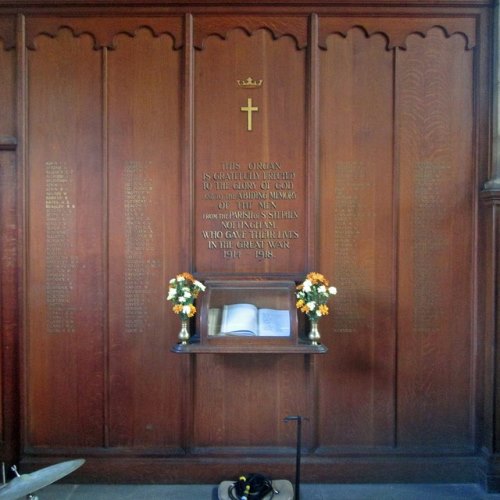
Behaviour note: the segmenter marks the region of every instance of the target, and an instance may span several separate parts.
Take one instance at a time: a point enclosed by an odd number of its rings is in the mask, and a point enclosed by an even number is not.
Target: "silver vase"
[[[181,319],[181,329],[178,336],[179,340],[182,345],[187,345],[190,337],[189,328],[189,320],[187,319]]]
[[[318,321],[316,320],[310,320],[310,329],[308,337],[311,342],[311,346],[312,345],[316,346],[320,344],[320,334],[318,328]]]

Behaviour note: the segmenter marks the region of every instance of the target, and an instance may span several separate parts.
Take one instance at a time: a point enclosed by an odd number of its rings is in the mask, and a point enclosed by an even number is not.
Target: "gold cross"
[[[257,111],[260,109],[257,107],[252,105],[252,98],[248,98],[247,101],[247,106],[245,107],[241,107],[240,110],[244,112],[247,112],[247,131],[251,131],[253,130],[252,125],[252,113]]]

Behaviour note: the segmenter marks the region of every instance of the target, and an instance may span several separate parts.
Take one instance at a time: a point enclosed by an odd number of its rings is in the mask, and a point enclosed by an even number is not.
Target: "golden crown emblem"
[[[245,80],[237,80],[238,86],[238,87],[248,89],[252,89],[261,87],[263,83],[263,80],[255,80],[251,77],[249,77]]]

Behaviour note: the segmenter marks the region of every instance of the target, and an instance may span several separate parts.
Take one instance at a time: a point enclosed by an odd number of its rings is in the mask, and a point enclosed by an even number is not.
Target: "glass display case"
[[[213,280],[205,282],[206,290],[198,297],[195,334],[187,345],[174,347],[174,352],[257,352],[262,353],[271,352],[327,352],[323,345],[312,346],[305,333],[303,315],[297,314],[295,293],[296,285],[294,281],[264,280]]]

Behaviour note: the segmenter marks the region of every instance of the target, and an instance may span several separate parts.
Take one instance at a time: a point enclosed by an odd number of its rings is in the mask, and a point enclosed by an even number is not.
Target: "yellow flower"
[[[305,303],[303,299],[301,299],[296,302],[296,306],[299,310],[300,309],[304,306]]]
[[[177,304],[172,307],[174,308],[172,308],[175,314],[180,314],[182,311],[183,306],[179,304]]]
[[[327,315],[329,312],[328,306],[324,304],[320,304],[318,310],[319,308],[319,310],[323,316]]]

